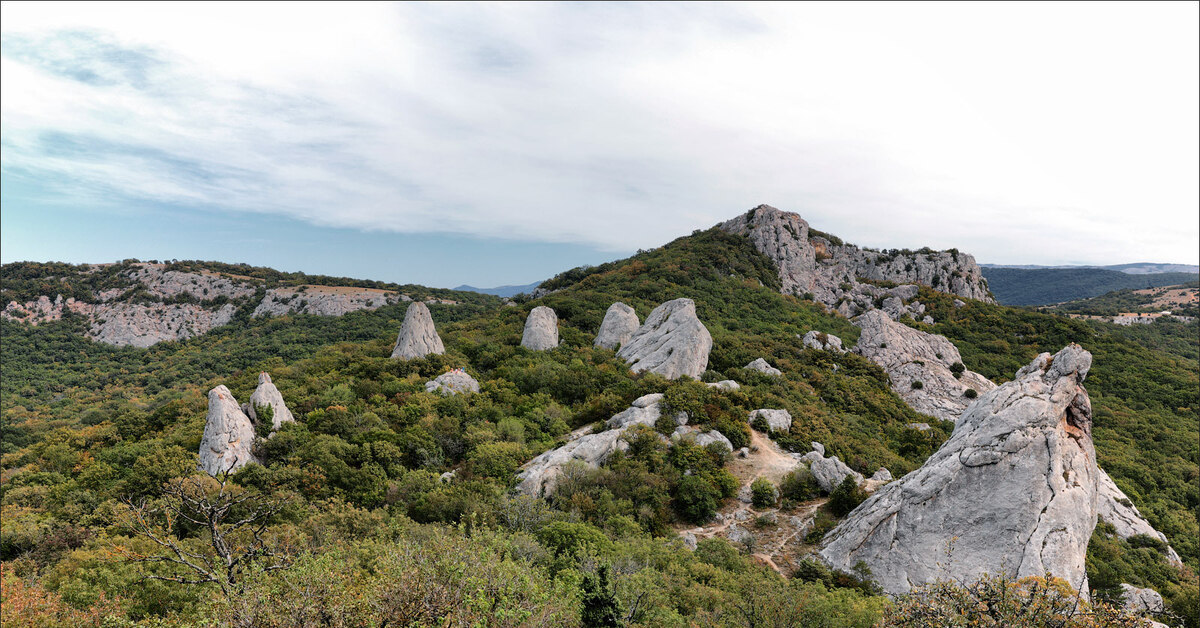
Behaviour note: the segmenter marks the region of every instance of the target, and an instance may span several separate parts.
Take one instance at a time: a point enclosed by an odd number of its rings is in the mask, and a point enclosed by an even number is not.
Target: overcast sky
[[[219,4],[2,4],[1,70],[2,260],[108,261],[130,257],[243,261],[295,270],[441,285],[527,283],[576,265],[621,257],[725,220],[762,202],[799,213],[816,227],[867,247],[959,247],[982,262],[1044,264],[1200,261],[1200,15],[1197,3],[861,4]]]

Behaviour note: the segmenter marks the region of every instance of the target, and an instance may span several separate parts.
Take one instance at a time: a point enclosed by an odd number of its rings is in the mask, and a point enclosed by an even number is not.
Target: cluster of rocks
[[[878,490],[824,538],[819,555],[835,568],[850,571],[860,560],[870,568],[876,582],[889,594],[901,594],[916,586],[938,580],[972,581],[987,573],[1019,577],[1052,574],[1087,592],[1084,555],[1097,518],[1099,472],[1091,439],[1091,405],[1083,383],[1091,364],[1091,354],[1072,344],[1054,355],[1043,354],[1018,371],[1014,380],[985,393],[963,414],[951,438],[918,470]]]
[[[258,409],[270,406],[273,411],[271,435],[284,424],[295,420],[268,373],[260,373],[258,386],[252,394],[248,403],[239,406],[235,398],[226,386],[220,385],[208,392],[208,406],[205,428],[199,450],[199,468],[211,475],[236,471],[245,465],[257,461],[252,452],[256,434],[255,425]]]
[[[972,256],[954,251],[883,252],[866,250],[839,242],[812,230],[799,215],[762,205],[717,226],[727,232],[746,236],[759,251],[776,263],[784,294],[809,295],[818,302],[852,316],[874,307],[875,298],[896,296],[874,285],[862,283],[859,279],[907,284],[921,284],[964,297],[990,302],[991,298],[981,271]]]
[[[848,477],[853,478],[856,483],[861,485],[864,481],[864,476],[860,473],[851,469],[836,456],[826,457],[823,444],[816,442],[811,442],[812,450],[798,458],[808,464],[809,469],[820,488],[828,494],[835,489]],[[878,478],[883,479],[883,475],[877,473]],[[890,478],[890,473],[886,473],[886,477]],[[887,469],[881,469],[885,474]]]
[[[616,355],[629,363],[635,372],[649,371],[657,373],[669,379],[674,379],[685,375],[698,379],[706,369],[712,344],[712,338],[706,327],[698,320],[694,302],[687,298],[680,298],[662,304],[654,309],[645,321],[619,349]]]
[[[852,321],[862,330],[854,351],[882,367],[890,376],[892,389],[915,410],[944,420],[955,421],[972,401],[968,389],[980,395],[994,388],[996,384],[979,374],[968,370],[962,365],[961,356],[955,345],[943,336],[926,333],[895,321],[879,310],[871,310]]]
[[[480,391],[480,386],[477,380],[460,368],[454,368],[432,380],[425,383],[426,392],[437,392],[443,395],[451,395],[469,393],[476,393]]]
[[[829,351],[835,351],[841,353],[845,353],[841,339],[837,336],[814,330],[811,330],[802,337],[802,343],[804,347],[818,350]]]
[[[743,367],[744,369],[757,371],[767,375],[777,377],[782,376],[782,372],[778,369],[773,367],[763,358],[758,358]]]

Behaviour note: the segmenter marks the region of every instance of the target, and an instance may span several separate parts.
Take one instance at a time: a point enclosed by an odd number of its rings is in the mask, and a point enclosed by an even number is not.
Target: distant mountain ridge
[[[1116,290],[1154,288],[1182,284],[1197,280],[1200,274],[1179,272],[1143,273],[1138,274],[1099,268],[1012,268],[985,266],[981,269],[991,291],[1000,304],[1024,306],[1049,305],[1099,296]]]
[[[523,285],[507,285],[490,288],[480,288],[464,284],[453,288],[453,290],[460,291],[466,291],[493,295],[503,297],[511,297],[523,293],[532,293],[537,287],[541,285],[542,281],[532,283]]]
[[[1032,265],[978,264],[984,268],[995,268],[1029,270],[1064,269],[1095,269],[1108,270],[1137,275],[1144,274],[1175,273],[1200,273],[1200,265],[1143,262],[1112,265]]]

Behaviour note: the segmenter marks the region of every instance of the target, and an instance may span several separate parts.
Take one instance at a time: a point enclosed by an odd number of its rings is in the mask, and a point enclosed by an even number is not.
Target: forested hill
[[[1111,270],[1086,268],[1068,269],[1022,269],[989,267],[985,266],[981,268],[991,291],[999,303],[1019,306],[1046,305],[1099,296],[1117,290],[1151,288],[1181,284],[1197,280],[1198,274],[1169,272],[1165,273],[1132,274]]]
[[[755,534],[737,545],[717,536],[686,549],[679,533],[738,507],[737,458],[724,450],[657,438],[675,424],[647,427],[597,469],[574,468],[546,500],[513,494],[518,466],[655,393],[690,416],[689,425],[719,433],[738,449],[751,444],[749,410],[787,407],[793,422],[760,444],[786,452],[807,452],[813,440],[866,477],[885,467],[897,478],[919,467],[951,434],[953,423],[917,413],[893,392],[883,369],[857,354],[806,348],[798,337],[814,330],[854,345],[859,328],[813,301],[782,294],[777,268],[745,238],[713,228],[602,267],[569,271],[545,283],[556,291],[510,307],[482,294],[477,302],[428,304],[446,353],[402,362],[389,357],[408,304],[394,303],[333,318],[299,313],[238,319],[207,334],[142,349],[102,345],[79,334],[86,322],[68,314],[37,326],[0,319],[2,473],[0,477],[0,536],[6,625],[167,626],[226,625],[252,616],[255,625],[744,626],[748,625],[909,626],[923,612],[920,599],[891,601],[872,586],[869,572],[840,573],[801,557],[864,496],[855,490],[817,491],[812,476],[798,473],[767,492],[773,514],[737,523]],[[1180,625],[1196,626],[1200,441],[1197,398],[1200,364],[1168,343],[1146,346],[1108,326],[963,299],[922,286],[918,296],[936,323],[905,323],[952,339],[966,367],[1001,382],[1040,353],[1078,341],[1095,356],[1088,387],[1095,408],[1094,437],[1099,462],[1182,556],[1185,568],[1168,565],[1156,538],[1122,540],[1098,529],[1088,557],[1088,576],[1097,599],[1113,599],[1123,582],[1161,591]],[[265,548],[286,559],[287,570],[243,572],[235,586],[190,585],[142,579],[181,573],[133,560],[162,550],[137,527],[164,522],[137,508],[174,503],[163,485],[195,471],[210,388],[224,384],[238,401],[248,400],[262,371],[267,371],[298,420],[255,442],[257,460],[233,476],[234,491],[281,502],[261,533]],[[737,381],[737,391],[630,371],[627,362],[592,344],[607,308],[616,300],[632,306],[641,321],[661,302],[690,297],[714,344],[701,382]],[[556,311],[562,345],[542,352],[520,347],[526,315],[541,304]],[[478,394],[445,396],[427,390],[426,381],[459,367],[481,383]],[[209,558],[213,545],[203,528],[181,521],[171,533],[183,549]],[[787,538],[791,562],[772,566],[754,536]],[[1004,600],[1016,618],[1044,609],[1019,595]],[[759,357],[783,372],[777,378],[743,367]],[[814,524],[802,532],[790,528],[792,518],[807,514]]]

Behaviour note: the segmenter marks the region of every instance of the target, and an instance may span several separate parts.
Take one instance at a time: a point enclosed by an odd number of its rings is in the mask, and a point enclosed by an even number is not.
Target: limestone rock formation
[[[1099,489],[1098,512],[1099,518],[1114,526],[1117,536],[1126,539],[1138,535],[1146,535],[1167,543],[1167,537],[1161,532],[1152,527],[1128,497],[1104,470],[1099,471]],[[1167,545],[1166,553],[1168,560],[1175,564],[1181,564],[1181,558],[1171,546]]]
[[[541,351],[556,348],[559,343],[559,338],[556,313],[551,308],[544,306],[537,306],[531,311],[527,318],[521,342],[521,346],[534,351]]]
[[[788,432],[792,424],[792,417],[786,409],[757,409],[749,412],[749,420],[752,425],[756,419],[761,418],[765,420],[772,431],[781,432]]]
[[[273,412],[272,419],[273,426],[272,431],[278,430],[283,423],[294,422],[294,416],[286,405],[280,392],[273,383],[269,374],[262,371],[258,379],[259,384],[250,397],[245,413],[253,422],[258,420],[256,407],[270,406]]]
[[[773,367],[763,358],[758,358],[751,362],[744,367],[745,369],[758,371],[767,375],[776,376],[780,376],[783,374],[780,370]]]
[[[894,478],[888,469],[884,467],[880,467],[869,479],[880,482],[891,482]]]
[[[812,442],[813,451],[800,456],[800,460],[807,462],[814,478],[823,491],[830,493],[840,485],[847,476],[854,478],[856,483],[862,484],[865,476],[851,469],[836,456],[824,457],[825,449],[821,443]]]
[[[609,349],[616,350],[630,339],[640,325],[636,312],[633,308],[621,302],[615,302],[608,308],[593,346]]]
[[[1062,578],[1081,591],[1088,591],[1084,563],[1087,545],[1096,523],[1099,473],[1091,438],[1091,405],[1083,383],[1091,364],[1091,354],[1071,344],[1053,356],[1046,352],[1018,371],[1014,380],[983,394],[966,411],[950,439],[916,471],[879,489],[824,538],[819,555],[834,568],[849,571],[862,560],[885,592],[893,595],[942,578],[970,582],[987,573],[1022,577],[1049,574]]]
[[[706,383],[705,385],[710,388],[714,388],[721,390],[731,391],[740,389],[740,384],[733,380],[723,380],[716,382]]]
[[[1122,593],[1123,609],[1138,616],[1162,614],[1165,610],[1164,600],[1160,594],[1152,589],[1137,587],[1123,582],[1120,586]]]
[[[855,351],[881,366],[890,376],[892,389],[915,410],[944,420],[955,421],[972,401],[966,394],[967,389],[974,389],[980,395],[996,387],[990,380],[961,366],[961,357],[956,347],[946,337],[926,333],[894,321],[881,311],[873,310],[854,319],[853,323],[862,329]],[[953,369],[964,368],[956,379]]]
[[[595,467],[601,464],[614,452],[627,449],[629,444],[620,437],[625,433],[625,429],[612,429],[594,434],[586,434],[569,441],[561,447],[544,452],[527,463],[518,477],[520,481],[517,487],[519,491],[532,496],[541,496],[550,494],[554,490],[559,475],[568,464],[574,461],[589,467]]]
[[[728,232],[746,236],[758,251],[775,261],[784,293],[798,295],[811,294],[815,300],[830,307],[844,305],[848,317],[870,308],[874,297],[886,294],[886,290],[872,285],[859,283],[858,278],[907,284],[918,283],[961,296],[991,302],[986,283],[973,257],[956,251],[869,251],[842,242],[835,237],[811,230],[807,222],[794,213],[784,212],[765,204],[717,226]]]
[[[452,395],[462,393],[472,393],[481,391],[478,381],[461,369],[453,369],[425,383],[426,392],[439,392],[444,395]]]
[[[280,316],[292,313],[298,313],[325,316],[341,316],[354,311],[363,310],[373,310],[386,305],[413,300],[409,296],[381,289],[338,286],[307,285],[298,287],[284,287],[267,290],[263,299],[252,313],[252,317],[273,316]]]
[[[837,336],[820,332],[815,330],[811,330],[805,334],[802,340],[804,347],[820,350],[843,352],[845,351],[843,347],[841,339]]]
[[[234,471],[251,462],[257,462],[251,452],[256,433],[251,419],[244,414],[229,389],[223,385],[219,385],[208,393],[208,408],[205,428],[199,450],[199,468],[213,476],[223,472]]]
[[[423,357],[432,354],[444,354],[445,350],[442,341],[436,331],[428,306],[422,302],[414,302],[408,306],[398,337],[391,355],[393,359],[409,360]]]
[[[635,372],[652,371],[672,380],[684,375],[698,379],[707,368],[708,358],[712,345],[712,337],[696,315],[695,304],[691,299],[679,298],[662,304],[652,311],[645,322],[621,348],[616,355],[626,360]]]
[[[723,434],[718,431],[714,430],[703,432],[696,428],[680,425],[671,436],[672,442],[683,441],[691,442],[700,447],[705,447],[710,444],[715,443],[719,443],[728,451],[732,453],[733,449],[732,443]]]

